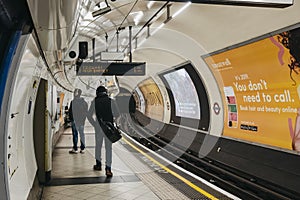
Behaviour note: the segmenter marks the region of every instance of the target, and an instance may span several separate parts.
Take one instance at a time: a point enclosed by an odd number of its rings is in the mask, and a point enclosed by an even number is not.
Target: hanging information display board
[[[141,76],[145,75],[145,69],[146,63],[144,62],[83,62],[81,66],[79,67],[78,68],[77,72],[77,76],[97,76],[101,75],[106,76],[114,75],[121,76]]]

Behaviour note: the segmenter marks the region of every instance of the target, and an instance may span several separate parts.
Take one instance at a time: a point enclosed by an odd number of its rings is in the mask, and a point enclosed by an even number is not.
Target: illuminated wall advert
[[[204,60],[210,68],[214,75],[218,83],[223,98],[223,102],[226,110],[224,120],[224,135],[249,141],[292,150],[300,151],[300,111],[300,55],[300,29],[297,28],[241,46],[216,54],[204,56]]]
[[[172,71],[169,73],[163,75],[172,91],[174,97],[175,105],[175,115],[179,117],[183,117],[196,119],[200,119],[200,105],[197,92],[193,82],[191,78],[187,72],[184,68],[181,69]]]
[[[139,84],[138,87],[141,92],[145,102],[145,108],[143,108],[146,116],[151,117],[149,118],[155,119],[161,121],[163,121],[164,112],[164,108],[163,99],[162,95],[158,86],[152,78],[148,78]]]

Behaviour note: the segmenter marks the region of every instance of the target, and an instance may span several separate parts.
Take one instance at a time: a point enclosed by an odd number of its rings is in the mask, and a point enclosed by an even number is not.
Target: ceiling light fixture
[[[176,13],[174,13],[172,17],[174,18],[178,15],[189,6],[191,5],[191,2],[187,2],[184,6],[179,9]]]
[[[92,16],[95,17],[102,15],[104,15],[106,13],[110,12],[111,10],[110,6],[108,5],[107,0],[105,0],[106,7],[102,8],[100,8],[100,3],[96,4],[100,9],[93,12],[92,11]]]

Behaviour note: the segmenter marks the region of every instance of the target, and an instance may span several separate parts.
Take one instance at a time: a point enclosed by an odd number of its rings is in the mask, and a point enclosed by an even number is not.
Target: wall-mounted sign
[[[223,135],[229,137],[236,138],[254,143],[258,143],[276,147],[299,151],[300,153],[300,57],[300,25],[285,28],[282,32],[269,33],[264,36],[211,53],[202,57],[213,73],[219,86],[221,94],[223,98],[224,112],[224,130]]]
[[[145,69],[146,63],[144,62],[85,62],[78,68],[77,75],[78,76],[97,76],[101,75],[106,76],[114,75],[121,76],[141,76],[145,75]]]
[[[213,109],[216,115],[219,115],[221,109],[220,108],[219,104],[216,102],[215,102],[213,106]]]

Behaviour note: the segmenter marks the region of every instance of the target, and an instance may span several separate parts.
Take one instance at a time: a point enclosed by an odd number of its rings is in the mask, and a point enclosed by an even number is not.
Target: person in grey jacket
[[[88,108],[88,104],[87,103],[81,96],[82,91],[79,89],[75,89],[74,94],[74,99],[70,102],[69,117],[71,122],[73,141],[73,146],[72,150],[69,151],[70,154],[76,154],[78,153],[78,149],[77,145],[78,141],[78,131],[80,135],[80,144],[81,142],[80,149],[80,153],[84,153],[85,149],[85,141],[84,126],[86,118]]]

